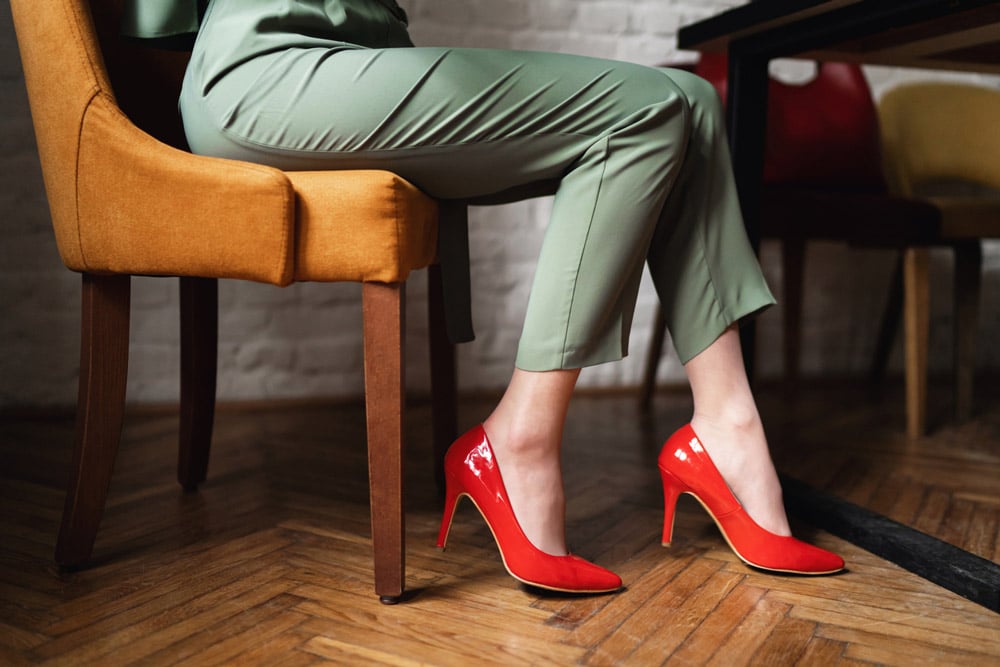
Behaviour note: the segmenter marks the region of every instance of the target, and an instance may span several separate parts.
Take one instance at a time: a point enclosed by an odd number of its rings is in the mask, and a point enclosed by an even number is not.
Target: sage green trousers
[[[731,171],[720,102],[711,85],[687,72],[563,54],[477,49],[420,47],[375,49],[290,49],[257,56],[207,81],[190,67],[180,102],[185,128],[194,152],[268,164],[285,170],[384,169],[397,173],[437,199],[473,199],[540,182],[558,182],[530,294],[515,366],[536,371],[588,366],[625,357],[644,262],[648,264],[678,356],[685,363],[712,343],[728,326],[774,302],[746,236]]]

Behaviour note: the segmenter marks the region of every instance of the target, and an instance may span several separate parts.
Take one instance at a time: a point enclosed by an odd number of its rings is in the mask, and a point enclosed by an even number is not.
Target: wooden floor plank
[[[693,595],[709,582],[713,575],[719,571],[719,565],[706,560],[693,560],[666,585],[656,592],[649,602],[637,608],[617,627],[616,631],[595,647],[587,662],[604,665],[609,659],[632,659],[633,653],[645,644],[654,644],[653,650],[659,655],[670,655],[692,630],[683,622],[675,625],[673,617]]]
[[[59,596],[35,590],[29,587],[37,581],[37,577],[27,580],[22,576],[22,583],[27,585],[21,586],[0,582],[0,618],[12,626],[33,631],[57,621],[59,617],[50,610],[58,603]],[[16,573],[17,567],[11,567],[12,572]]]
[[[746,578],[720,570],[715,572],[695,591],[675,609],[661,609],[658,622],[659,628],[655,636],[644,642],[634,650],[629,658],[637,664],[653,664],[663,656],[671,656],[688,641],[689,637],[700,627],[705,618],[719,614],[719,605]]]
[[[530,665],[717,664],[995,664],[1000,661],[1000,616],[829,534],[795,521],[796,534],[846,555],[849,571],[837,577],[780,577],[749,568],[734,555],[703,508],[685,497],[679,507],[673,546],[659,545],[663,507],[655,459],[663,439],[691,413],[688,393],[657,395],[651,414],[636,420],[633,396],[582,396],[574,400],[567,429],[568,535],[575,551],[621,573],[627,587],[615,595],[573,596],[540,593],[513,580],[504,569],[491,533],[471,505],[461,508],[446,552],[434,548],[442,507],[430,470],[429,405],[411,402],[407,467],[407,598],[398,606],[381,606],[373,594],[363,407],[360,403],[289,405],[219,412],[208,480],[196,494],[184,494],[174,481],[176,416],[130,413],[93,564],[76,572],[62,572],[51,561],[68,469],[73,419],[0,418],[0,452],[10,463],[0,473],[0,664],[241,664]],[[764,391],[761,404],[779,466],[818,488],[849,495],[988,557],[997,558],[1000,505],[994,474],[1000,470],[1000,391],[968,425],[941,428],[923,440],[908,441],[886,423],[887,403],[863,406],[838,386],[798,392],[793,403]],[[459,407],[470,424],[489,411],[490,400],[469,399]]]
[[[111,629],[106,629],[100,624],[59,638],[35,651],[41,657],[52,657],[45,662],[54,665],[92,663],[113,659],[128,663],[136,661],[172,645],[177,644],[200,631],[206,626],[237,615],[245,609],[287,592],[292,584],[282,579],[280,568],[271,567],[268,573],[250,573],[247,577],[195,599],[183,606],[170,608],[131,624],[122,623]]]
[[[869,631],[832,624],[820,624],[816,633],[825,638],[842,643],[845,647],[844,655],[855,660],[896,665],[907,667],[917,664],[972,665],[997,665],[996,655],[986,655],[964,650],[956,650],[941,646],[929,641],[902,639],[885,635],[876,626]]]
[[[762,666],[794,664],[801,659],[814,636],[817,624],[786,616],[779,621],[774,627],[766,640],[754,654],[750,664]]]
[[[323,637],[334,638],[356,647],[377,647],[381,654],[409,660],[413,656],[425,656],[440,664],[470,665],[486,660],[495,664],[525,665],[548,664],[556,665],[575,664],[583,654],[582,649],[562,645],[542,633],[514,630],[525,626],[482,624],[463,619],[448,618],[438,619],[436,615],[421,612],[415,605],[401,615],[375,610],[343,607],[335,609],[307,600],[296,609],[313,618],[302,626],[304,630]]]
[[[741,584],[735,587],[724,599],[720,600],[717,608],[710,614],[706,615],[698,626],[673,653],[671,658],[681,664],[704,664],[711,660],[719,648],[721,638],[728,636],[757,604],[766,591],[746,584],[745,579]]]
[[[940,623],[930,617],[898,614],[887,617],[881,612],[852,606],[850,610],[838,609],[836,605],[828,605],[821,609],[798,604],[788,611],[794,617],[825,625],[861,630],[868,628],[877,622],[880,635],[894,639],[929,644],[933,646],[994,656],[1000,660],[1000,629],[976,631],[974,627]]]
[[[730,634],[720,639],[720,645],[707,664],[721,667],[749,664],[753,657],[764,644],[775,626],[787,616],[790,606],[774,600],[765,595],[754,605]]]
[[[315,636],[310,633],[302,633],[300,624],[289,628],[276,636],[269,637],[265,642],[259,643],[238,655],[231,663],[242,665],[265,665],[269,667],[303,667],[317,663],[320,659],[316,655],[305,650],[305,646]],[[303,617],[302,625],[307,621],[307,617]],[[290,615],[298,612],[285,612]]]
[[[997,628],[994,619],[987,615],[970,612],[970,607],[949,608],[948,601],[951,595],[947,591],[925,592],[894,591],[885,589],[873,590],[867,586],[842,586],[826,588],[813,585],[783,585],[781,589],[771,591],[772,597],[793,604],[829,610],[842,609],[864,609],[854,613],[858,615],[868,614],[877,616],[881,621],[890,618],[913,618],[933,610],[933,619],[941,621],[941,627],[956,627],[965,628],[973,634],[989,633]]]
[[[803,667],[836,665],[844,655],[846,643],[832,640],[814,635],[803,653],[794,664]]]
[[[902,487],[893,505],[887,513],[898,518],[898,520],[907,525],[912,525],[920,510],[925,498],[926,486],[914,480],[908,478],[902,481]]]
[[[144,663],[169,665],[188,660],[205,666],[240,663],[247,653],[255,650],[307,621],[307,616],[290,610],[302,600],[292,595],[279,594],[205,628],[199,632],[144,658]]]
[[[235,540],[202,554],[191,554],[170,563],[160,563],[161,577],[159,586],[138,586],[130,577],[123,583],[106,586],[81,596],[66,604],[56,606],[53,611],[63,619],[46,627],[45,631],[54,636],[67,637],[82,630],[85,635],[92,634],[96,626],[108,631],[143,618],[143,614],[153,615],[162,611],[190,604],[192,600],[224,586],[236,584],[241,580],[262,571],[266,573],[275,561],[274,554],[286,544],[271,533],[247,539]]]
[[[968,501],[952,497],[948,510],[944,517],[943,524],[938,533],[941,539],[951,544],[969,544],[967,537],[971,528],[971,520],[976,508],[974,504]]]
[[[0,663],[8,667],[21,667],[36,664],[21,650],[10,649],[5,647],[0,647]]]
[[[8,649],[14,651],[27,651],[50,640],[50,637],[42,633],[24,629],[24,628],[6,623],[0,622],[0,649]]]
[[[636,556],[636,560],[644,561],[644,565],[639,568],[644,574],[630,580],[626,583],[628,596],[615,595],[600,598],[601,605],[588,617],[577,616],[575,611],[565,608],[576,604],[567,604],[557,612],[560,619],[575,618],[574,627],[570,628],[565,641],[574,645],[584,647],[596,647],[614,633],[619,633],[638,608],[655,605],[654,598],[673,585],[675,578],[693,562],[693,556],[680,554],[673,559],[663,559],[663,549],[654,546],[643,550]],[[584,602],[582,606],[591,607],[592,603]]]
[[[394,667],[422,667],[429,665],[441,663],[416,660],[401,656],[378,649],[364,646],[351,642],[318,636],[310,640],[304,645],[303,650],[332,661],[339,664],[355,664],[384,665]]]

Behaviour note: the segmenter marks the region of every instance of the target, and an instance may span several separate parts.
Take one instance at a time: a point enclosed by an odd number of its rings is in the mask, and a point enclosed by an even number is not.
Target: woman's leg
[[[747,246],[733,191],[719,114],[687,73],[659,71],[635,65],[565,55],[466,49],[392,49],[329,54],[301,52],[281,54],[229,75],[205,99],[197,96],[198,86],[186,86],[181,104],[192,145],[198,152],[261,162],[288,169],[384,168],[398,173],[441,198],[473,198],[541,180],[561,179],[535,276],[512,384],[485,427],[496,445],[517,516],[536,545],[555,554],[564,552],[561,481],[558,473],[559,443],[569,397],[580,367],[623,357],[644,259],[648,259],[657,287],[670,312],[694,315],[683,328],[675,319],[671,331],[679,351],[692,356],[740,316],[768,304],[770,298],[755,262],[743,261],[739,271],[728,271],[727,246],[739,257]],[[689,137],[696,114],[700,136]]]
[[[690,134],[688,148],[678,180],[664,208],[647,256],[647,260],[674,346],[682,363],[686,363],[714,342],[731,325],[773,304],[774,300],[746,234],[731,166],[721,103],[715,90],[707,81],[685,71],[671,71],[670,77],[686,96],[691,112]]]
[[[570,400],[580,370],[533,372],[516,369],[505,394],[484,425],[497,458],[515,514],[532,543],[543,551],[557,556],[567,553],[564,528],[565,508],[560,461],[562,434]],[[764,528],[778,535],[791,535],[783,505],[781,487],[771,460],[764,430],[745,371],[737,327],[733,324],[714,342],[684,365],[694,398],[694,412],[691,423],[723,477],[749,514]]]
[[[328,57],[324,52],[280,54],[232,74],[203,99],[198,85],[186,85],[182,107],[191,145],[199,152],[260,162],[288,169],[384,168],[401,174],[435,197],[465,199],[488,195],[532,182],[559,179],[560,183],[538,263],[513,377],[506,393],[484,425],[493,446],[515,514],[527,536],[538,548],[555,555],[566,553],[560,447],[568,401],[581,367],[624,357],[642,267],[654,229],[685,154],[689,111],[686,99],[667,73],[633,64],[564,55],[472,49],[417,49],[344,52]]]
[[[745,371],[737,326],[731,326],[714,342],[685,365],[694,400],[694,412],[691,425],[735,495],[754,520],[765,529],[780,535],[791,535],[783,505],[780,483],[770,457],[765,434]]]
[[[580,367],[620,359],[625,353],[636,295],[649,243],[686,153],[689,113],[686,98],[667,72],[634,64],[561,54],[480,49],[415,48],[347,51],[332,54],[320,49],[275,54],[243,65],[202,95],[203,83],[187,81],[180,102],[191,146],[196,152],[265,163],[288,170],[325,169],[385,169],[403,176],[431,195],[443,199],[474,199],[538,182],[559,181],[530,296],[516,363],[518,368],[535,371]]]
[[[565,508],[560,459],[562,434],[570,399],[580,371],[575,369],[534,372],[515,369],[508,387],[499,403],[483,424],[495,453],[513,509],[525,533],[536,547],[551,555],[566,555],[567,551],[564,526]]]
[[[705,80],[685,72],[672,72],[671,77],[686,95],[692,113],[689,146],[678,182],[667,203],[647,258],[674,344],[685,367],[694,398],[693,426],[724,478],[752,517],[771,532],[786,535],[790,532],[781,499],[781,489],[769,455],[766,437],[745,372],[736,322],[774,303],[746,235],[731,169],[721,104],[715,91]]]

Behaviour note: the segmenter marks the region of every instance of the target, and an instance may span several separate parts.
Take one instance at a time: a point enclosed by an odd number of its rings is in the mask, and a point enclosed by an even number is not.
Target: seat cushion
[[[245,279],[284,285],[297,280],[395,282],[405,280],[411,270],[425,267],[436,258],[437,203],[400,177],[386,171],[342,171],[286,172],[250,163],[197,156],[165,146],[132,125],[108,99],[98,96],[87,112],[78,162],[78,217],[71,218],[77,225],[64,236],[77,240],[81,262],[66,262],[70,268],[92,272],[190,276]]]
[[[770,186],[763,189],[761,195],[760,233],[763,238],[781,238],[840,241],[861,246],[896,247],[933,244],[941,241],[941,215],[938,208],[929,202],[922,200],[871,193],[822,190],[810,188]]]
[[[942,235],[949,239],[978,238],[1000,238],[1000,196],[951,196],[947,197],[930,197],[926,199],[940,210],[941,216]]]
[[[406,279],[410,271],[428,266],[436,256],[438,204],[404,179],[388,171],[354,171],[330,171],[286,172],[296,193],[296,242],[294,268],[294,281],[356,281],[399,282]]]

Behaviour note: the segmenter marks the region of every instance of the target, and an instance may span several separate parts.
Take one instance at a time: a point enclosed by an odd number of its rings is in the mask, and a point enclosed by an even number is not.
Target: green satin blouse
[[[313,35],[323,39],[366,46],[410,45],[406,32],[407,18],[403,9],[393,0],[244,0],[238,4],[228,3],[226,10],[228,20],[235,18],[252,32],[260,33],[275,32],[291,37]],[[213,0],[125,0],[122,21],[122,35],[143,39],[159,39],[192,36],[197,33],[206,10]]]
[[[131,37],[151,39],[192,34],[197,32],[204,9],[198,5],[206,4],[198,0],[126,0],[123,7],[122,34]]]

